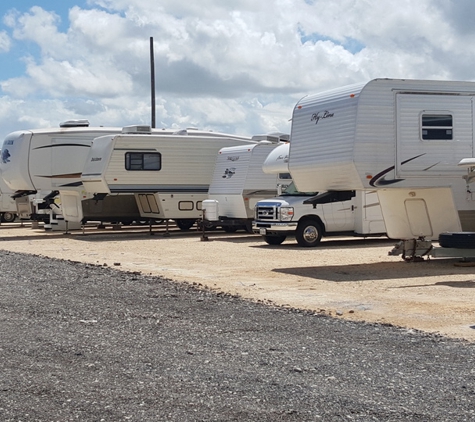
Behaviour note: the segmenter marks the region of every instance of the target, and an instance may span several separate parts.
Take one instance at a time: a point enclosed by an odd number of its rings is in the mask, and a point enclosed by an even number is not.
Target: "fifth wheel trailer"
[[[293,111],[289,163],[289,170],[298,189],[304,191],[375,190],[378,194],[388,236],[394,239],[423,239],[435,240],[443,232],[475,231],[475,194],[468,190],[463,178],[464,170],[458,166],[460,159],[473,156],[474,148],[473,124],[474,116],[475,82],[391,79],[376,79],[365,83],[336,89],[305,97],[297,103]]]
[[[185,129],[170,133],[154,133],[150,130],[146,133],[134,133],[134,127],[128,127],[120,134],[101,137],[95,140],[89,153],[81,178],[85,191],[95,196],[115,194],[134,194],[142,218],[151,219],[174,220],[181,229],[188,229],[202,216],[202,202],[208,198],[208,191],[211,181],[218,152],[221,148],[240,145],[254,146],[258,141],[252,138],[195,129]],[[63,210],[73,222],[78,205],[81,199],[76,193],[61,192],[62,201],[69,205]]]
[[[217,156],[213,177],[209,189],[208,199],[202,202],[206,221],[205,228],[221,227],[229,233],[241,229],[252,232],[252,222],[254,215],[254,207],[258,201],[275,196],[279,188],[285,187],[291,182],[287,167],[273,174],[265,173],[262,168],[264,162],[271,152],[288,143],[288,134],[275,133],[271,134],[254,136],[253,139],[260,141],[253,145],[245,145],[221,148]]]
[[[89,127],[89,122],[85,120],[63,122],[59,128],[49,128],[17,131],[7,135],[3,143],[0,167],[2,178],[17,199],[18,210],[21,215],[30,214],[32,219],[46,221],[45,228],[49,228],[49,224],[58,223],[62,218],[62,209],[59,197],[60,190],[66,188],[80,192],[82,188],[80,177],[87,155],[93,139],[102,135],[121,132],[121,128],[105,127]],[[127,219],[136,219],[140,216],[133,197],[108,197],[103,203],[92,199],[84,203],[87,207],[85,218],[91,220],[107,221]],[[106,216],[105,210],[109,211]]]
[[[15,200],[12,197],[13,193],[7,186],[4,181],[0,177],[0,218],[1,222],[13,222],[18,216],[18,214]]]

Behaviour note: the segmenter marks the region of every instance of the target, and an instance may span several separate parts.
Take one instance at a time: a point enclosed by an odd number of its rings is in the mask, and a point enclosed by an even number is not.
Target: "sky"
[[[274,132],[289,133],[293,107],[303,96],[346,85],[382,78],[458,80],[475,80],[475,0],[463,0],[156,0],[1,0],[0,9],[0,139],[17,130],[59,126],[60,122],[73,119],[88,119],[92,126],[121,126],[152,123],[150,39],[153,39],[156,104],[156,127],[183,129],[189,127],[241,135],[253,135]]]

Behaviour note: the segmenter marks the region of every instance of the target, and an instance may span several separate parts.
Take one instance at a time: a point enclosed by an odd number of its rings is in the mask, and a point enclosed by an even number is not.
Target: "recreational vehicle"
[[[82,190],[80,176],[90,147],[93,139],[102,135],[121,132],[119,128],[95,127],[89,127],[88,121],[84,120],[63,122],[59,128],[28,130],[14,132],[6,136],[3,144],[0,168],[3,180],[14,193],[12,197],[17,198],[17,210],[20,215],[30,214],[31,219],[42,220],[49,224],[60,221],[62,212],[59,197],[59,191],[65,187],[78,191]],[[140,217],[134,199],[123,197],[107,198],[105,202],[98,202],[92,199],[89,208],[94,211],[85,217],[88,219],[108,221],[124,218],[130,219]],[[102,211],[107,209],[112,213],[107,215]],[[113,202],[113,208],[106,203]]]
[[[376,191],[340,191],[319,193],[314,191],[308,192],[300,192],[292,182],[279,196],[259,201],[255,207],[255,216],[252,226],[253,232],[262,235],[267,244],[276,245],[280,244],[289,236],[294,236],[300,246],[309,247],[317,246],[324,235],[350,234],[362,236],[383,235],[386,231]],[[271,174],[288,168],[288,161],[290,144],[286,144],[275,149],[266,159],[263,166],[264,171]]]
[[[215,227],[222,227],[227,233],[242,229],[252,233],[252,224],[255,204],[260,200],[275,196],[279,186],[287,186],[291,181],[288,169],[271,174],[263,173],[262,166],[270,152],[287,143],[289,135],[280,133],[252,137],[259,142],[253,145],[245,145],[222,148],[218,154],[212,180],[209,189],[208,199],[202,202],[205,214],[206,228]]]
[[[293,110],[289,163],[289,170],[299,191],[377,191],[388,236],[394,239],[437,239],[440,233],[464,230],[475,231],[475,196],[466,186],[463,180],[464,170],[457,165],[462,158],[472,157],[474,146],[473,126],[474,116],[475,82],[416,80],[376,79],[363,84],[349,86],[306,97],[298,102]]]
[[[4,181],[0,177],[0,218],[1,222],[13,222],[18,216],[17,208],[15,201],[12,197],[13,193],[8,187]]]
[[[218,151],[224,147],[240,145],[254,145],[257,141],[250,138],[193,129],[180,130],[173,133],[137,133],[133,127],[127,127],[121,134],[105,136],[94,140],[84,167],[81,178],[85,191],[97,197],[105,195],[130,193],[134,195],[142,218],[151,219],[174,220],[181,229],[189,229],[202,214],[202,201],[207,199],[209,186],[211,181]],[[76,192],[61,192],[64,213],[72,220],[80,218],[78,204],[81,199]]]

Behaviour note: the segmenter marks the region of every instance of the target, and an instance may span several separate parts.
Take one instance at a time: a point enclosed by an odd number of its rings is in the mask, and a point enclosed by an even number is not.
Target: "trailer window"
[[[192,211],[194,208],[194,203],[191,201],[180,201],[178,204],[178,209],[181,211]]]
[[[428,114],[422,114],[422,140],[453,140],[453,116],[445,114],[444,115]]]
[[[157,171],[161,169],[161,153],[147,153],[127,152],[125,155],[125,166],[126,170],[139,171],[143,170],[152,171]]]

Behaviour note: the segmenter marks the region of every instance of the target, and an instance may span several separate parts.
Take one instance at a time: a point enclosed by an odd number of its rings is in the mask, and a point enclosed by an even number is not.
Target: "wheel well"
[[[323,231],[322,234],[324,234],[326,232],[325,227],[325,225],[319,216],[315,215],[304,215],[306,216],[302,216],[299,221],[299,225],[302,222],[306,222],[311,221],[316,222],[319,224]]]

